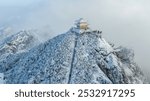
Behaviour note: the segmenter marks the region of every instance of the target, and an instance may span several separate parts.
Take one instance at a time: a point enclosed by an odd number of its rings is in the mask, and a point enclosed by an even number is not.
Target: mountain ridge
[[[124,84],[143,83],[147,83],[145,77],[140,69],[134,61],[134,53],[132,50],[122,47],[115,48],[114,45],[108,43],[102,36],[102,31],[89,29],[86,23],[83,20],[83,24],[79,23],[78,27],[73,27],[67,32],[63,34],[57,36],[49,40],[27,50],[22,52],[17,52],[13,54],[10,54],[0,61],[0,66],[1,70],[4,74],[4,79],[6,84]],[[34,42],[32,40],[29,44]],[[80,27],[83,28],[84,29],[80,29]]]

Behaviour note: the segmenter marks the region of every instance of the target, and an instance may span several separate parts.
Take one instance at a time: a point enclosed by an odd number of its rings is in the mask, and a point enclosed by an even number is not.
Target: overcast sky
[[[89,24],[92,29],[99,29],[103,31],[103,34],[106,39],[107,40],[116,44],[117,45],[122,45],[131,48],[135,51],[135,58],[137,63],[144,71],[148,75],[150,72],[150,63],[149,65],[150,59],[150,22],[150,5],[149,7],[150,1],[148,0],[0,0],[0,26],[12,25],[17,26],[18,30],[20,28],[32,29],[30,28],[38,28],[46,26],[49,28],[51,37],[55,36],[64,32],[68,30],[73,24],[75,20],[82,17],[88,20]]]

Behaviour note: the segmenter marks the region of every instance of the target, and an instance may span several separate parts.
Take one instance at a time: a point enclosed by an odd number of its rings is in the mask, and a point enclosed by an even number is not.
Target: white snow
[[[81,30],[73,27],[66,33],[53,38],[35,47],[30,47],[34,42],[30,36],[24,32],[20,32],[20,34],[15,35],[8,39],[0,48],[1,53],[0,54],[0,70],[4,70],[6,79],[4,83],[49,83],[53,84],[64,83],[71,83],[76,84],[82,83],[80,84],[103,83],[144,83],[144,76],[139,72],[141,72],[136,64],[135,65],[132,58],[133,53],[126,49],[122,49],[122,51],[118,51],[114,51],[113,47],[103,38],[99,37],[97,32],[89,31],[85,33],[80,34]],[[13,47],[5,47],[7,41],[13,43]],[[0,82],[3,83],[4,74],[0,72],[0,78],[1,76]],[[12,50],[14,46],[16,49],[13,54]],[[129,58],[130,62],[123,60]],[[136,74],[136,76],[131,78],[129,77]],[[120,58],[117,54],[119,52]],[[29,51],[23,51],[27,49]],[[115,54],[112,52],[117,52]]]
[[[128,68],[124,68],[126,75],[131,76],[133,76],[133,74],[131,70],[127,67]]]
[[[4,84],[4,74],[2,73],[0,73],[0,84]]]
[[[99,39],[99,46],[107,51],[108,53],[113,51],[113,48],[108,44],[110,43],[106,42],[107,41],[103,38],[101,39]]]

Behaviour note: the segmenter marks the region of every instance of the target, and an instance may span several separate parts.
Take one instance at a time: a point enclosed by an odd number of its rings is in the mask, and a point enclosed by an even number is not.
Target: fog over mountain
[[[66,33],[59,35],[45,42],[39,42],[38,37],[36,37],[36,30],[30,31],[21,31],[8,37],[3,41],[1,42],[0,47],[0,83],[13,84],[139,84],[148,83],[143,73],[139,67],[134,60],[134,51],[125,47],[117,47],[113,44],[106,41],[103,36],[100,30],[91,29],[88,25],[87,21],[81,18],[81,19],[77,20],[74,26],[69,29]]]
[[[150,12],[149,14],[150,9],[149,5],[150,1],[148,0],[111,0],[74,0],[76,1],[70,0],[52,0],[54,1],[46,0],[11,0],[13,1],[7,0],[1,0],[0,3],[0,28],[7,26],[13,27],[14,30],[18,31],[21,29],[38,29],[42,31],[49,32],[46,36],[50,38],[42,37],[42,40],[51,38],[63,32],[65,32],[72,26],[75,19],[82,17],[88,20],[91,28],[95,29],[99,29],[103,31],[103,35],[109,40],[117,45],[122,45],[131,48],[135,51],[135,59],[147,76],[150,72],[149,64],[150,56],[149,58],[150,44],[149,36],[150,28],[149,30],[150,22]],[[38,35],[42,36],[41,34]],[[42,29],[47,29],[45,30]]]

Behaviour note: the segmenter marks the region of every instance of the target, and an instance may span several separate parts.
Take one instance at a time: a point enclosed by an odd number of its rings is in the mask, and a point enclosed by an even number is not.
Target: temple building
[[[87,21],[86,22],[83,18],[79,18],[81,19],[77,20],[75,24],[78,29],[85,30],[89,29]]]

